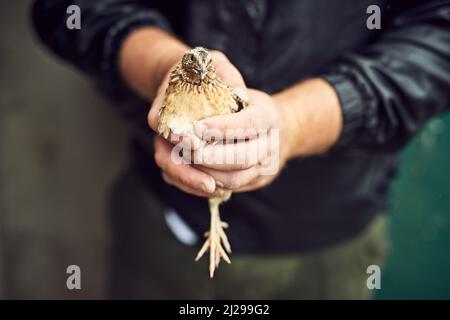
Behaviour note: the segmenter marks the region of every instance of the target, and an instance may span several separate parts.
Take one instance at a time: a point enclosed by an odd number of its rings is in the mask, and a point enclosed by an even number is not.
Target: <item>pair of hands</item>
[[[236,140],[226,143],[203,144],[195,143],[183,143],[184,147],[189,146],[195,154],[195,164],[173,161],[172,154],[173,145],[177,140],[168,141],[158,135],[154,139],[155,161],[162,171],[162,175],[165,182],[191,194],[204,197],[222,196],[225,190],[240,192],[255,190],[271,183],[279,173],[289,155],[286,133],[283,117],[273,98],[264,92],[247,88],[241,75],[237,69],[226,57],[222,52],[212,51],[213,60],[216,66],[216,72],[218,77],[235,89],[235,93],[245,100],[249,102],[249,106],[241,111],[230,115],[216,116],[199,121],[195,127],[196,136],[191,139],[205,139],[209,132],[214,132],[214,135],[224,137],[232,131]],[[163,103],[171,69],[163,77],[155,98],[148,115],[148,122],[151,128],[156,131],[158,126],[158,112]],[[223,161],[223,159],[234,159],[234,161]]]
[[[204,147],[202,161],[196,161],[195,165],[174,162],[171,156],[173,145],[159,136],[155,138],[155,157],[165,180],[180,189],[195,195],[209,197],[220,196],[224,189],[237,192],[254,190],[271,183],[289,158],[310,156],[325,153],[338,141],[343,127],[343,119],[342,108],[335,89],[326,81],[319,77],[305,80],[271,96],[257,90],[247,89],[240,73],[221,52],[212,52],[215,62],[217,75],[226,83],[237,90],[237,94],[249,102],[250,106],[238,113],[205,119],[197,124],[196,131],[198,138],[204,138],[202,131],[219,131],[221,136],[228,130],[239,129],[244,131],[254,129],[278,130],[278,135],[275,139],[279,147],[273,151],[274,144],[266,144],[268,139],[267,135],[254,135],[240,139],[237,143],[217,144],[209,144]],[[155,27],[143,27],[132,32],[123,43],[119,57],[119,66],[122,77],[135,92],[143,97],[154,101],[148,116],[149,126],[156,131],[158,123],[158,112],[163,102],[171,68],[178,62],[189,48],[177,39]],[[226,162],[222,164],[215,160],[225,157],[242,160],[234,163]]]

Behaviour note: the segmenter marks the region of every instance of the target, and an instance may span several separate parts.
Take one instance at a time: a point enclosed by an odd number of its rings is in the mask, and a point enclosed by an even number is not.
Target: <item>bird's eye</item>
[[[193,62],[194,60],[194,56],[192,55],[190,55],[190,61]]]

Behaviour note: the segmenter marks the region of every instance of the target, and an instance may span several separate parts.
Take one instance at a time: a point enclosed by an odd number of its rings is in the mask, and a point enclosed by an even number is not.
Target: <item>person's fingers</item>
[[[152,129],[156,132],[158,132],[158,130],[159,112],[163,104],[164,100],[165,91],[161,89],[161,92],[158,92],[157,96],[156,96],[151,105],[150,111],[149,111],[147,120],[150,127]]]
[[[242,76],[238,70],[228,59],[224,54],[219,51],[212,51],[213,56],[216,66],[216,72],[219,77],[232,88],[235,94],[245,101],[249,101],[250,100],[248,91]],[[157,132],[158,125],[159,111],[164,101],[165,95],[169,80],[171,71],[170,71],[163,80],[155,98],[152,103],[150,111],[147,120],[150,127]]]
[[[263,135],[256,139],[234,143],[220,143],[210,144],[193,152],[192,157],[194,163],[202,165],[204,167],[219,170],[227,171],[248,169],[253,166],[261,164],[265,161],[266,158],[272,156],[271,147],[268,135]]]
[[[216,188],[216,190],[212,193],[207,193],[190,187],[186,185],[185,185],[178,180],[174,178],[167,173],[163,171],[162,174],[163,179],[166,183],[175,187],[179,189],[184,192],[197,196],[202,197],[219,197],[223,196],[225,191],[224,190],[220,188]]]
[[[207,168],[203,167],[197,167],[201,170],[214,178],[216,182],[216,185],[231,191],[237,190],[244,187],[252,182],[259,177],[260,173],[259,168],[256,166],[248,169],[242,170],[228,171],[226,172]]]
[[[159,117],[159,111],[161,108],[163,104],[165,96],[166,89],[167,89],[171,71],[169,71],[163,80],[153,101],[151,105],[150,111],[149,111],[147,119],[149,126],[156,132],[157,132]]]
[[[239,193],[253,191],[261,188],[268,184],[268,180],[269,181],[267,176],[260,176],[249,183],[233,190],[234,193]]]
[[[267,167],[261,166],[259,171],[260,175],[249,183],[233,190],[233,192],[239,193],[242,192],[247,192],[259,189],[269,184],[278,177],[280,171],[278,170],[276,173],[272,174],[263,174],[263,173]]]
[[[162,177],[164,181],[168,184],[177,188],[185,192],[196,196],[203,197],[210,197],[211,195],[210,193],[206,193],[193,188],[191,188],[183,184],[182,184],[174,178],[173,178],[169,175],[163,171],[162,173]]]
[[[185,150],[196,150],[201,147],[202,143],[200,139],[196,136],[191,134],[187,135],[179,135],[171,133],[168,139],[171,143],[175,145],[179,145],[181,147]]]
[[[216,68],[216,73],[218,77],[228,85],[234,89],[234,93],[238,96],[245,101],[249,101],[249,97],[246,85],[244,80],[241,74],[238,70],[229,60],[226,55],[219,51],[211,51]]]
[[[156,164],[167,174],[184,185],[199,191],[211,194],[215,191],[216,188],[214,179],[207,174],[185,163],[179,155],[172,152],[172,145],[159,136],[156,136],[154,140],[155,154],[154,156]]]
[[[262,132],[265,132],[269,129],[273,128],[277,123],[277,119],[276,110],[274,110],[270,98],[265,97],[265,94],[260,93],[256,93],[252,90],[249,90],[252,104],[248,107],[239,112],[231,114],[216,116],[204,119],[195,124],[195,132],[198,137],[205,139],[212,137],[210,136],[221,138],[221,140],[227,139],[231,136],[236,139],[250,139],[255,137]],[[252,95],[258,98],[256,99],[252,99]]]

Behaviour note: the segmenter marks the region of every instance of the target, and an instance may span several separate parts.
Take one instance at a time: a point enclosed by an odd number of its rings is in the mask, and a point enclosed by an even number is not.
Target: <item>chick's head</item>
[[[184,80],[190,83],[199,85],[203,82],[207,81],[213,78],[215,74],[215,70],[211,55],[205,48],[201,47],[195,47],[189,51],[183,56],[182,61],[183,80]]]

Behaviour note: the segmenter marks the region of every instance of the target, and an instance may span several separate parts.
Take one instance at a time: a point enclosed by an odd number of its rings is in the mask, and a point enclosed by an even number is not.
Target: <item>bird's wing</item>
[[[232,111],[237,112],[238,112],[242,110],[244,108],[248,106],[248,102],[243,99],[233,92],[232,95],[232,96],[236,103],[237,107],[238,108]]]
[[[233,88],[227,84],[222,81],[221,79],[217,78],[218,84],[218,86],[223,87],[225,87],[227,91],[231,94],[232,97],[235,102],[235,106],[234,104],[232,110],[233,113],[241,111],[244,108],[248,106],[248,102],[243,99],[239,96],[233,92]]]
[[[167,110],[168,106],[168,98],[173,95],[176,91],[176,86],[180,83],[181,79],[180,80],[181,74],[181,64],[179,63],[172,71],[170,75],[168,86],[165,92],[165,98],[163,104],[159,110],[158,115],[159,120],[158,129],[159,134],[161,134],[167,139],[170,133],[170,129],[168,126],[168,112],[173,110]]]

